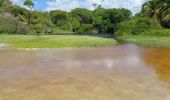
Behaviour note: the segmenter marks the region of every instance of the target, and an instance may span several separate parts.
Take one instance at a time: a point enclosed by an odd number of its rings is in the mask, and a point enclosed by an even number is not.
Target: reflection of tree
[[[170,93],[170,50],[156,49],[152,49],[145,52],[147,53],[144,53],[144,56],[143,56],[146,63],[150,65],[150,66],[156,70],[156,74],[157,74],[159,78],[167,83],[168,83],[169,91]]]

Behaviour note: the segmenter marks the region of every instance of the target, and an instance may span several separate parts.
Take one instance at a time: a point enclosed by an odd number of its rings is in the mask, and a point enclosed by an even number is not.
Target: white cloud
[[[25,7],[23,4],[24,0],[11,0],[13,4],[20,5],[18,6]]]
[[[75,8],[80,7],[80,5],[78,1],[76,0],[58,0],[54,1],[50,1],[52,2],[48,1],[47,0],[47,5],[48,5],[46,9],[46,10],[50,11],[49,10],[61,9],[60,10],[70,11],[70,10]]]
[[[92,10],[94,9],[92,5],[93,5],[93,3],[101,4],[103,6],[101,7],[110,8],[126,8],[130,9],[133,13],[139,12],[143,3],[146,1],[144,0],[56,0],[54,1],[47,1],[47,5],[48,5],[46,9],[46,10],[50,11],[49,10],[61,9],[60,10],[70,11],[70,10],[78,7],[83,8],[91,9]]]
[[[42,7],[41,9],[48,10],[46,11],[59,9],[62,10],[69,11],[75,8],[86,8],[92,10],[94,9],[93,4],[94,3],[100,4],[103,6],[101,7],[110,8],[126,8],[130,9],[133,13],[139,12],[141,8],[142,4],[147,0],[52,0],[54,1],[50,0],[46,0],[46,2],[47,6]],[[24,0],[11,0],[14,4],[21,5],[19,6],[26,7],[23,4]],[[33,0],[35,1],[39,1],[39,4],[41,4],[40,0]],[[37,2],[36,3],[37,5]]]
[[[15,4],[19,4],[18,5],[22,3],[20,2],[24,0],[10,0]]]

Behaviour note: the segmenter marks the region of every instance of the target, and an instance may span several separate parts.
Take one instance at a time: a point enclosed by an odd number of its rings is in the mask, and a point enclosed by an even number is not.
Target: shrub
[[[19,34],[27,34],[29,30],[29,27],[25,24],[20,22],[19,24],[18,22],[18,25],[16,33]]]
[[[156,20],[144,17],[138,17],[140,18],[135,18],[128,21],[123,22],[119,23],[117,28],[118,32],[117,31],[118,35],[137,35],[141,34],[146,31],[153,29],[159,29],[160,27],[157,21]]]
[[[33,29],[36,34],[37,32],[37,36],[38,35],[43,32],[42,28],[43,30],[43,25],[41,24],[37,24],[33,26],[32,29]]]
[[[5,33],[12,34],[16,33],[14,34],[26,34],[28,32],[28,28],[26,24],[21,23],[18,19],[14,17],[9,13],[4,13],[0,15],[0,33]]]
[[[72,30],[73,32],[77,32],[76,31],[81,25],[78,19],[71,17],[69,17],[70,30]]]
[[[136,20],[128,20],[130,21],[125,21],[118,24],[117,29],[118,36],[119,35],[131,35],[134,27],[135,27]]]
[[[6,13],[2,14],[0,16],[0,33],[11,33],[9,34],[14,33],[16,33],[17,29],[18,22],[17,19],[16,19],[12,16],[10,15],[12,14]]]
[[[37,20],[37,22],[31,25],[30,31],[32,32],[39,33],[37,34],[43,33],[47,34],[52,33],[52,28],[53,30],[54,24],[52,22],[45,19],[41,19]]]
[[[78,27],[77,33],[83,34],[82,33],[88,34],[86,33],[92,33],[93,31],[93,25],[91,24],[83,24],[79,29]]]
[[[159,36],[162,37],[160,36],[165,37],[170,37],[170,29],[154,29],[141,33],[144,35],[157,36]]]
[[[132,34],[136,35],[140,35],[139,34],[148,30],[156,28],[154,25],[156,24],[152,19],[148,18],[140,18],[139,20],[138,18],[135,24],[135,26],[132,31]]]
[[[55,35],[53,34],[58,35],[56,34],[61,35],[61,34],[64,35],[73,34],[75,33],[69,30],[64,30],[57,27],[56,27],[52,29],[52,34]]]

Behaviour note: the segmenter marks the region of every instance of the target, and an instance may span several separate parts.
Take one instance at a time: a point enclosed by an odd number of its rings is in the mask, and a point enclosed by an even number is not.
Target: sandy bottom
[[[170,69],[169,61],[170,55],[170,49],[147,49],[131,45],[121,45],[123,46],[100,48],[86,48],[80,49],[76,48],[39,50],[35,51],[30,51],[10,50],[0,51],[0,100],[170,100],[169,92],[170,90],[170,85],[169,81]],[[159,52],[165,52],[160,54]]]
[[[9,44],[0,43],[0,48],[5,48],[9,46]]]

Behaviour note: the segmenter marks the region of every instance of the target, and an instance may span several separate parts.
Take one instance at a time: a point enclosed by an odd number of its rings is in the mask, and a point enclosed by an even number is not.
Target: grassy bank
[[[30,35],[0,35],[0,43],[13,44],[10,46],[17,48],[51,48],[68,47],[94,47],[105,46],[109,46],[113,45],[118,43],[114,40],[110,38],[93,37],[89,36],[78,36],[70,35],[66,36],[62,35],[44,35],[40,36]]]
[[[124,41],[122,42],[132,43],[148,47],[157,47],[166,48],[170,48],[170,37],[163,37],[149,36],[143,36],[139,35],[137,36],[129,36],[119,37],[119,40]]]

